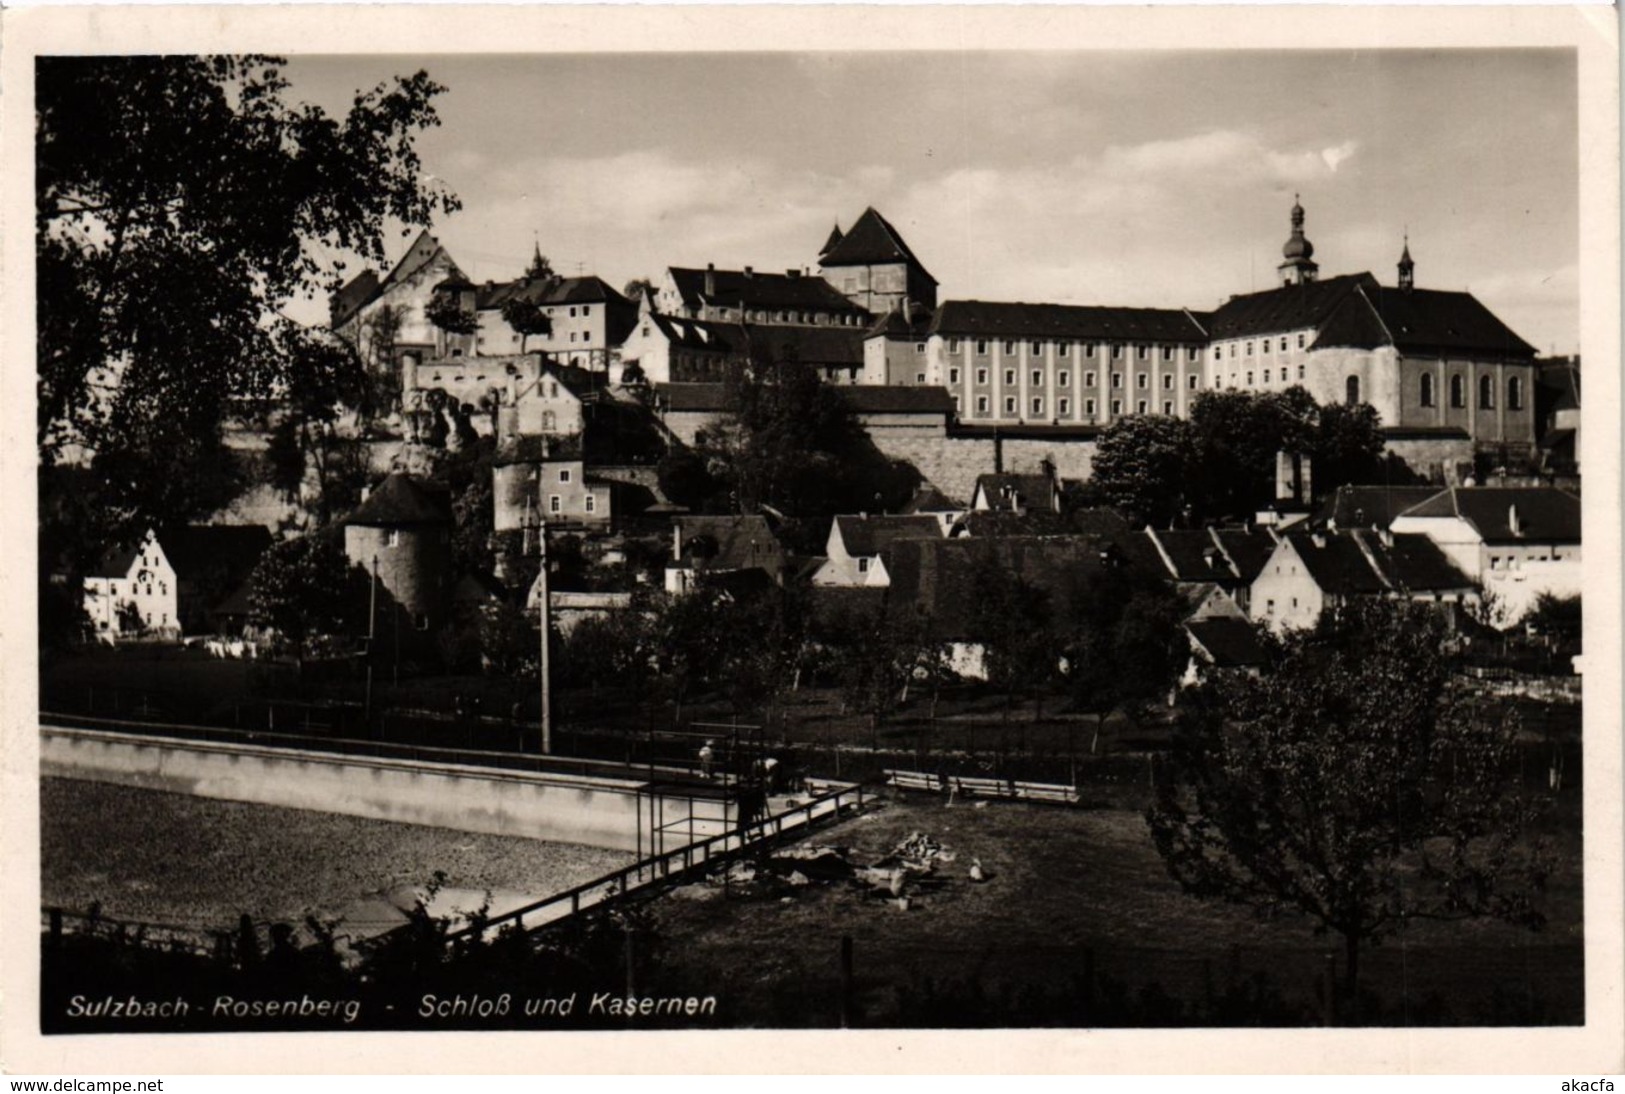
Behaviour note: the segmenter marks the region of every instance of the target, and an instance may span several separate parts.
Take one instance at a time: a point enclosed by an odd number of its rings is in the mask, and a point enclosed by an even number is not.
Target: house
[[[482,356],[499,356],[539,351],[559,363],[599,373],[608,373],[617,357],[617,351],[637,324],[638,306],[596,275],[562,278],[524,278],[502,283],[488,281],[473,289],[472,304],[479,324],[475,351]],[[503,317],[502,306],[517,298],[537,305],[550,324],[547,332],[525,336],[514,330]]]
[[[176,577],[178,619],[183,633],[240,633],[249,581],[256,566],[273,543],[273,535],[265,526],[257,525],[195,525],[166,530],[159,538]]]
[[[971,504],[971,511],[1004,511],[1018,514],[1033,511],[1059,513],[1061,505],[1060,484],[1051,473],[1029,474],[989,473],[978,476]]]
[[[1580,475],[1581,383],[1580,357],[1549,358],[1537,362],[1536,411],[1537,433],[1543,471],[1555,476],[1571,477]]]
[[[786,326],[826,326],[859,329],[868,325],[871,313],[833,288],[826,280],[792,268],[781,274],[756,270],[748,265],[740,270],[723,270],[710,263],[705,269],[670,267],[664,272],[652,302],[659,313],[670,317],[724,323]]]
[[[858,384],[863,372],[863,334],[858,329],[710,321],[667,316],[645,311],[621,351],[621,364],[612,377],[619,385],[722,382],[734,367],[761,366],[793,361],[813,367],[827,383]]]
[[[764,516],[752,514],[736,516],[680,516],[673,519],[673,554],[665,574],[665,586],[668,593],[683,594],[699,584],[719,579],[729,580],[744,575],[747,580],[764,580],[773,584],[782,584],[788,556]]]
[[[1331,531],[1346,531],[1360,528],[1376,530],[1388,529],[1400,513],[1436,495],[1439,491],[1438,486],[1395,486],[1345,485],[1337,488],[1334,494],[1324,500],[1311,519],[1313,524]]]
[[[1191,647],[1191,659],[1181,679],[1181,686],[1188,687],[1201,683],[1216,671],[1236,671],[1256,675],[1267,662],[1267,657],[1254,625],[1244,618],[1224,615],[1212,615],[1188,620],[1183,626]]]
[[[419,645],[445,621],[449,607],[452,515],[448,491],[432,482],[395,471],[366,493],[360,505],[343,522],[345,555],[354,564],[374,576],[380,590],[378,628]]]
[[[180,633],[178,576],[157,536],[150,528],[134,547],[109,549],[84,578],[83,604],[97,640],[109,642],[142,635],[178,637]]]
[[[1477,601],[1477,586],[1428,537],[1421,535],[1356,530],[1342,533],[1284,533],[1250,590],[1250,617],[1276,631],[1314,627],[1323,611],[1363,597],[1397,598],[1436,603],[1463,604]]]
[[[1582,510],[1578,495],[1556,487],[1451,487],[1397,515],[1392,524],[1393,531],[1424,534],[1504,608],[1507,623],[1517,622],[1543,592],[1560,597],[1580,594],[1584,581],[1581,554]]]
[[[404,354],[414,354],[420,359],[466,355],[473,352],[471,341],[463,336],[449,336],[427,320],[426,310],[436,295],[467,284],[466,278],[447,250],[426,230],[419,233],[393,268],[381,278],[372,269],[366,269],[337,291],[329,301],[330,329],[355,346],[364,360],[371,360],[378,352],[388,352],[397,363]]]
[[[899,511],[904,515],[928,515],[937,521],[944,535],[950,534],[956,524],[964,518],[968,511],[965,507],[954,503],[933,486],[922,483]]]
[[[872,316],[889,311],[907,312],[911,305],[920,305],[929,310],[936,306],[938,284],[909,247],[898,230],[871,206],[844,233],[837,224],[819,254],[818,261],[824,280],[853,304]]]
[[[864,384],[904,386],[921,386],[930,382],[930,373],[927,368],[930,328],[934,313],[930,308],[918,303],[911,303],[905,307],[888,311],[873,322],[865,332],[863,347],[864,357],[863,380]]]
[[[836,516],[832,522],[827,544],[825,561],[812,576],[812,584],[823,586],[863,586],[884,587],[890,584],[883,557],[889,545],[900,539],[940,538],[945,534],[943,526],[936,517],[928,515],[859,515],[855,516]]]

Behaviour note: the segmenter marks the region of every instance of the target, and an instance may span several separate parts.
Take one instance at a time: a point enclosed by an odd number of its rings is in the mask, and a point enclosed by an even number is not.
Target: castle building
[[[681,267],[667,267],[654,295],[654,307],[663,315],[710,322],[813,326],[863,327],[871,317],[864,307],[835,290],[827,281],[792,268],[781,274],[756,270],[748,265],[741,270],[717,269],[714,264],[702,269]]]
[[[429,321],[425,310],[437,293],[467,284],[465,276],[442,244],[427,231],[421,231],[395,266],[382,279],[371,269],[364,270],[330,298],[330,328],[357,348],[364,361],[383,351],[397,360],[409,352],[423,358],[448,355],[465,347],[448,345],[445,335]]]
[[[844,234],[837,224],[819,254],[819,266],[825,280],[850,301],[872,316],[891,311],[906,311],[910,303],[929,309],[936,307],[938,283],[913,253],[895,227],[870,206]]]
[[[482,356],[497,356],[540,351],[558,362],[599,372],[608,371],[619,347],[635,326],[639,307],[597,276],[519,280],[503,283],[487,282],[473,291],[473,307],[479,323],[474,352]],[[539,306],[550,327],[547,332],[526,336],[514,330],[502,316],[502,306],[512,299],[524,299]]]

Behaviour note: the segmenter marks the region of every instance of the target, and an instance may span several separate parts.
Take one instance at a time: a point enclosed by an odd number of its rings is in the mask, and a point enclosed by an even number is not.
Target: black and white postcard
[[[1621,1048],[1618,52],[1609,8],[333,8],[24,10],[6,20],[6,606],[6,1030],[15,1065],[83,1070],[162,1058],[164,1070],[364,1069],[347,1044],[394,1068],[1517,1071],[1618,1067]],[[642,1064],[602,1054],[603,1031],[671,1053]]]

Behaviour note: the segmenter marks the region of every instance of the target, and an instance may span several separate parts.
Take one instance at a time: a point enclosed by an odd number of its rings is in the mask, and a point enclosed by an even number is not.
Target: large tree
[[[186,487],[222,459],[221,424],[243,400],[278,397],[309,384],[308,334],[283,311],[296,298],[317,298],[337,288],[342,276],[340,253],[381,264],[387,228],[428,223],[435,212],[457,208],[454,198],[420,176],[415,136],[438,121],[432,100],[442,91],[423,71],[357,94],[342,118],[287,100],[281,59],[260,56],[43,57],[36,64],[37,441],[47,465],[73,445],[94,453],[102,511],[127,527],[185,520],[216,501]]]
[[[250,578],[250,612],[255,622],[272,630],[285,639],[301,663],[319,638],[342,636],[356,637],[367,632],[370,585],[369,575],[349,562],[337,540],[329,533],[319,533],[279,542],[266,552]]]
[[[1189,661],[1190,647],[1183,626],[1183,605],[1178,595],[1161,579],[1113,565],[1080,575],[1068,590],[1069,626],[1064,645],[1065,677],[1075,708],[1097,715],[1096,740],[1108,715],[1119,709],[1146,708],[1168,695]]]
[[[1102,433],[1092,464],[1091,480],[1102,498],[1137,526],[1150,522],[1164,526],[1184,511],[1198,469],[1196,435],[1190,422],[1165,416],[1133,416],[1118,419]]]
[[[1290,636],[1261,677],[1228,679],[1202,689],[1196,714],[1175,745],[1172,773],[1147,816],[1155,843],[1173,877],[1191,894],[1249,905],[1267,914],[1298,914],[1343,938],[1345,999],[1356,1003],[1361,950],[1418,921],[1493,916],[1536,927],[1543,921],[1532,900],[1544,881],[1543,857],[1523,837],[1534,810],[1520,792],[1513,725],[1460,692],[1441,653],[1439,619],[1422,605],[1372,599],[1329,613],[1318,630]]]
[[[1235,390],[1201,392],[1191,407],[1190,419],[1198,447],[1201,503],[1207,515],[1219,517],[1250,515],[1274,502],[1277,452],[1309,453],[1313,446],[1318,409],[1313,399],[1301,386],[1279,392],[1257,393]]]
[[[504,302],[500,309],[501,316],[513,331],[521,336],[521,353],[526,352],[530,336],[544,336],[551,333],[552,325],[544,307],[536,301],[522,296],[514,296]]]

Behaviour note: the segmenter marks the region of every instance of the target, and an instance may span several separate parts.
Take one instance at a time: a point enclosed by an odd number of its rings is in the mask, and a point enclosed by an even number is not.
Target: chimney
[[[801,275],[801,271],[797,269],[792,268],[786,270],[786,276],[792,280],[798,279]]]
[[[1508,510],[1508,526],[1512,535],[1520,537],[1524,534],[1519,513],[1516,504],[1511,504]]]
[[[747,264],[743,269],[743,274],[746,279],[751,279],[754,275],[753,267]]]
[[[371,490],[370,485],[362,485],[360,492],[360,502],[364,503],[369,499]]]
[[[1296,501],[1295,483],[1296,477],[1294,473],[1292,454],[1283,449],[1276,452],[1276,474],[1275,498],[1277,502]]]
[[[680,521],[673,520],[673,560],[677,561],[681,559],[682,547],[682,534]]]
[[[708,263],[704,280],[704,295],[709,298],[715,296],[715,270],[714,263]]]

